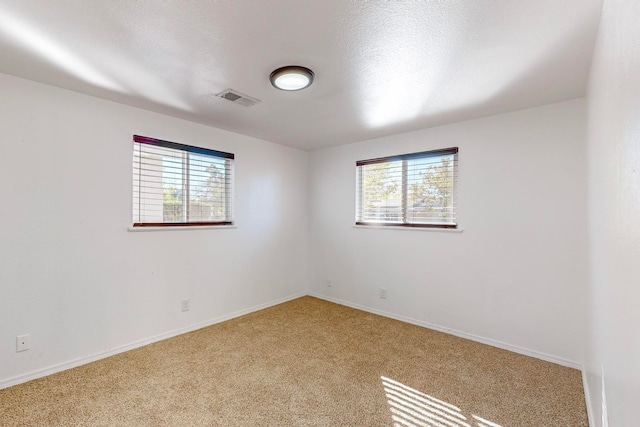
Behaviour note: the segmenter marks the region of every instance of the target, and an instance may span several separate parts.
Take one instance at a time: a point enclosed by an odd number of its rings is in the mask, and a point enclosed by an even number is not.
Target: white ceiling
[[[306,150],[331,146],[584,96],[602,0],[426,0],[422,1],[288,0],[167,1],[65,0],[0,0],[0,72],[6,73]],[[268,74],[279,66],[294,64],[312,68],[316,76],[313,86],[303,91],[286,93],[271,87]],[[263,101],[248,109],[211,96],[229,87]]]

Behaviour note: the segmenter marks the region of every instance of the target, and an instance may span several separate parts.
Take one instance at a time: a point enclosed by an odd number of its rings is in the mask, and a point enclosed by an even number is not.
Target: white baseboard
[[[48,367],[0,381],[0,390],[9,387],[89,363],[114,355],[205,327],[257,311],[308,295],[342,305],[423,327],[474,341],[557,364],[582,371],[586,402],[590,425],[593,425],[592,412],[585,373],[581,364],[576,362],[543,353],[508,344],[476,335],[466,333],[438,325],[364,306],[318,293],[312,292],[302,292],[211,319],[207,321],[192,325],[101,352],[85,356],[66,362]]]
[[[536,351],[516,346],[480,336],[463,332],[431,323],[387,312],[373,308],[356,304],[343,300],[318,293],[312,292],[308,295],[321,299],[360,310],[390,318],[445,333],[495,347],[543,360],[567,367],[577,369],[582,371],[582,364],[577,362]]]
[[[594,417],[591,397],[588,380],[587,379],[587,374],[586,369],[584,366],[582,369],[582,378],[583,386],[585,397],[585,402],[587,411],[588,423],[590,427],[595,427],[596,425]]]
[[[189,332],[219,323],[254,312],[292,300],[308,295],[306,292],[300,292],[292,295],[218,317],[183,328],[178,329],[111,349],[101,352],[82,357],[65,362],[0,381],[0,389],[2,389],[76,367],[143,346]]]

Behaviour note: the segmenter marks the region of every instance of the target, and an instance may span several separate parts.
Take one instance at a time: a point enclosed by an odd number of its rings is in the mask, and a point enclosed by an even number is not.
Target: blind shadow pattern
[[[385,391],[393,422],[395,427],[504,427],[474,414],[470,418],[466,417],[458,407],[412,388],[402,383],[386,377],[381,376],[383,387]]]

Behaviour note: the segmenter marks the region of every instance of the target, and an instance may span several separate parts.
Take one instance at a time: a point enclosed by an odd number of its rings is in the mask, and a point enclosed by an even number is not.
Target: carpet
[[[0,391],[0,426],[357,426],[454,427],[588,426],[580,371],[310,297],[304,297],[286,303]]]

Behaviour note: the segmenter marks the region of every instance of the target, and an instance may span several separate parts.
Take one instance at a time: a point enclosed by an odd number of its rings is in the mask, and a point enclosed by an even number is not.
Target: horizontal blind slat
[[[233,210],[231,196],[233,184],[233,154],[158,140],[160,145],[149,141],[154,139],[139,139],[134,136],[133,167],[133,221],[135,226],[148,224],[211,223],[232,223]]]
[[[396,224],[399,222],[409,224],[433,224],[437,226],[444,224],[448,226],[456,223],[457,186],[458,174],[458,148],[454,148],[365,160],[356,162],[356,222],[368,222]]]

